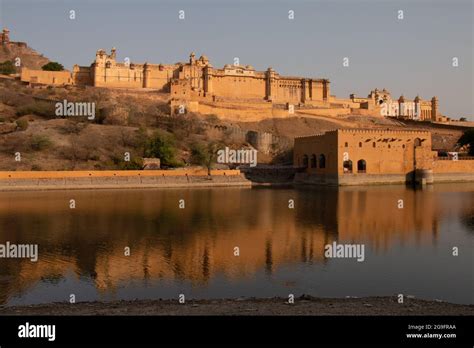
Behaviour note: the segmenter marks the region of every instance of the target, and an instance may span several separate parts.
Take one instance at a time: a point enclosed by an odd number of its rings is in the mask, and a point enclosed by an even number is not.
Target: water
[[[39,243],[39,260],[35,264],[26,259],[0,259],[0,305],[19,305],[67,301],[73,293],[77,301],[176,298],[181,292],[188,298],[287,297],[290,293],[296,296],[303,294],[326,297],[395,295],[401,293],[427,299],[440,299],[456,303],[473,304],[474,185],[470,184],[428,186],[425,190],[414,190],[401,186],[337,188],[262,188],[174,189],[26,192],[0,192],[0,243]],[[365,244],[365,262],[358,262],[354,259],[328,259],[324,257],[324,245],[332,242]],[[76,199],[76,209],[69,209],[69,199]],[[179,209],[179,199],[185,199],[185,209]],[[459,256],[452,256],[453,247],[459,247]],[[234,256],[234,247],[240,247],[240,256]],[[294,209],[288,208],[290,198],[294,200]],[[123,255],[126,247],[130,248],[130,256]],[[398,208],[398,200],[403,200],[403,209]]]

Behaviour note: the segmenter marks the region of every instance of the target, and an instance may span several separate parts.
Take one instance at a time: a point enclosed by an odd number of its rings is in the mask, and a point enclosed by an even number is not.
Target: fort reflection
[[[228,189],[47,192],[34,192],[0,193],[0,242],[39,243],[40,257],[36,264],[25,260],[0,260],[0,303],[8,303],[10,297],[27,292],[41,281],[56,283],[72,272],[80,280],[91,281],[100,293],[114,293],[118,287],[132,282],[171,281],[188,281],[197,286],[206,286],[212,278],[218,275],[235,282],[244,279],[250,279],[258,272],[264,271],[270,278],[279,267],[290,264],[325,264],[324,245],[336,241],[343,243],[365,243],[377,253],[384,253],[393,245],[433,245],[437,243],[441,221],[450,217],[461,218],[473,214],[474,194],[468,185],[458,185],[447,187],[437,185],[423,191],[415,191],[399,187],[355,187],[335,189],[309,188],[301,190],[283,189]],[[70,211],[68,202],[73,197],[78,207]],[[179,199],[185,199],[186,209],[178,209]],[[295,209],[288,209],[288,199],[295,199]],[[124,256],[124,247],[131,247],[131,256]],[[234,256],[234,246],[240,247],[240,256]],[[403,199],[404,209],[399,209],[396,202]]]

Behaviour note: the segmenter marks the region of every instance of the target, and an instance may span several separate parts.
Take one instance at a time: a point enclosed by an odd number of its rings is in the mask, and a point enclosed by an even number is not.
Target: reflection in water
[[[472,278],[471,248],[473,238],[474,192],[472,185],[440,185],[417,191],[398,186],[340,188],[268,189],[208,189],[30,192],[0,193],[0,243],[38,243],[40,256],[37,264],[24,260],[0,260],[0,303],[7,305],[68,300],[69,293],[76,293],[78,301],[139,298],[175,298],[179,291],[186,291],[189,297],[285,296],[289,293],[323,296],[414,294],[419,297],[446,299],[453,302],[472,303],[470,286]],[[366,260],[358,265],[354,260],[328,260],[324,258],[324,245],[334,242],[366,244]],[[453,246],[460,246],[460,256],[454,258],[450,253]],[[73,197],[76,201],[76,209],[70,210],[68,201]],[[295,199],[295,209],[288,209],[288,199]],[[186,208],[180,210],[177,202],[185,198]],[[233,256],[236,245],[240,248],[240,256]],[[125,247],[130,247],[131,256],[124,255]],[[403,210],[398,207],[399,200],[403,200]],[[459,288],[448,285],[458,281]]]

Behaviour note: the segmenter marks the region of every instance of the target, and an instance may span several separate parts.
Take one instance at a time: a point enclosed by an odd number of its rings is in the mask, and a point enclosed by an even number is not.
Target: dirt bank
[[[286,299],[279,298],[265,299],[258,299],[250,298],[231,300],[202,300],[188,301],[184,304],[180,304],[175,300],[148,300],[105,302],[83,302],[74,304],[62,303],[17,307],[0,307],[0,315],[415,315],[474,315],[474,305],[462,305],[443,302],[406,298],[404,304],[399,304],[396,297],[341,298],[343,299],[319,298],[305,296],[295,299],[295,304],[288,304]]]

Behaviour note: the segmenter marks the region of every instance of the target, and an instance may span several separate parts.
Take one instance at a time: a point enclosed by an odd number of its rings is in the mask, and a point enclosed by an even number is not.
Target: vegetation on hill
[[[64,66],[61,64],[57,62],[50,62],[42,66],[42,70],[49,71],[62,71],[64,70]]]
[[[16,73],[16,69],[14,64],[12,61],[8,60],[4,61],[5,62],[0,63],[0,74],[4,74],[7,75]]]
[[[220,144],[214,141],[206,143],[200,142],[195,142],[191,144],[191,160],[193,164],[195,164],[206,167],[208,171],[208,175],[210,175],[210,172],[217,159],[217,152],[220,147]]]
[[[183,163],[176,159],[177,154],[177,150],[176,143],[174,135],[166,132],[162,130],[156,130],[154,134],[146,140],[144,151],[144,156],[149,157],[160,158],[162,166],[169,167],[178,167],[183,165]]]

